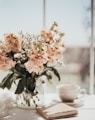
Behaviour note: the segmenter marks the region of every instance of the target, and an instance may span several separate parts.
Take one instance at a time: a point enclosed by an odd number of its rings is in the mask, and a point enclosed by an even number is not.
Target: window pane
[[[54,79],[53,83],[54,85],[47,83],[47,87],[46,91],[48,92],[52,92],[50,91],[55,92],[56,90],[55,85],[59,84],[63,83],[62,84],[66,83],[67,84],[71,83],[72,84],[79,84],[81,87],[86,89],[87,91],[87,93],[89,93],[89,89],[90,75],[89,69],[90,67],[90,52],[89,50],[91,49],[87,48],[80,48],[74,47],[76,48],[67,48],[66,51],[65,50],[63,55],[64,61],[64,67],[57,67],[57,71],[58,70],[60,74],[61,80],[59,83],[56,79],[57,78],[52,78]]]
[[[52,0],[47,0],[47,23],[46,21],[47,27],[55,21],[58,22],[59,25],[61,30],[65,32],[65,35],[64,40],[67,45],[82,45],[80,46],[85,45],[83,46],[88,45],[89,45],[89,38],[91,33],[89,32],[91,31],[86,28],[87,26],[88,28],[88,20],[92,21],[91,20],[91,13],[89,12],[87,12],[88,6],[89,8],[91,4],[90,2],[92,1],[88,0],[60,0],[62,1],[56,0],[56,1],[54,0],[50,1]]]
[[[62,79],[62,83],[76,83],[80,85],[88,91],[86,92],[89,92],[89,88],[90,72],[90,49],[88,48],[79,48],[75,47],[77,48],[67,48],[66,52],[65,50],[63,57],[64,56],[65,67],[61,69],[64,69],[60,71],[62,71],[61,73]]]
[[[21,31],[21,30],[26,33],[27,32],[31,33],[38,32],[39,32],[43,24],[43,13],[42,9],[43,5],[43,0],[37,1],[39,0],[6,0],[8,1],[4,0],[0,0],[0,35],[3,35],[4,33],[11,32],[15,32],[17,33]]]

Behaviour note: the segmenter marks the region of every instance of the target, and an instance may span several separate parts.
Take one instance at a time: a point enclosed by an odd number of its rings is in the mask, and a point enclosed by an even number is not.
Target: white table
[[[78,108],[78,115],[75,117],[60,119],[61,120],[95,120],[95,95],[88,95],[85,97],[84,104],[84,105],[80,107],[76,108],[77,110]],[[13,115],[3,119],[1,120],[43,120],[45,119],[40,116],[40,114],[39,116],[35,110],[30,110],[17,108],[13,108],[15,109],[12,109],[9,111],[10,115]],[[56,97],[56,95],[52,94],[50,94],[45,97],[46,101],[46,104],[48,101],[48,103]]]

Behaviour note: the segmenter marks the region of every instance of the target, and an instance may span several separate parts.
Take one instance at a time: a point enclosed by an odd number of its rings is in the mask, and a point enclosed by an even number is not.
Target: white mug
[[[69,102],[76,100],[74,99],[78,99],[84,97],[86,93],[86,90],[85,89],[81,89],[79,85],[71,84],[62,84],[57,86],[57,91],[58,95],[61,100],[66,102],[67,101],[71,101]]]

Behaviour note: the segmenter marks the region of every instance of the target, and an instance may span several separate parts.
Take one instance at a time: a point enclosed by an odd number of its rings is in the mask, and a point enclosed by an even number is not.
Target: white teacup
[[[69,84],[62,84],[57,86],[57,91],[59,98],[63,101],[71,101],[69,102],[76,100],[74,99],[78,99],[84,97],[85,93],[86,95],[86,90],[85,89],[81,89],[79,85]]]

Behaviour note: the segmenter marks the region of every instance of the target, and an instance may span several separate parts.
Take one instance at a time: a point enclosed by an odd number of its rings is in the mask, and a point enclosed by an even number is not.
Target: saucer
[[[72,102],[63,102],[66,103],[68,105],[75,107],[80,107],[84,105],[84,100],[82,99],[76,99]]]
[[[59,102],[63,102],[67,104],[68,105],[75,107],[80,107],[84,105],[84,100],[82,99],[76,99],[72,102],[68,102],[62,101],[59,99],[55,99],[57,100],[53,100],[52,102],[59,103]]]

